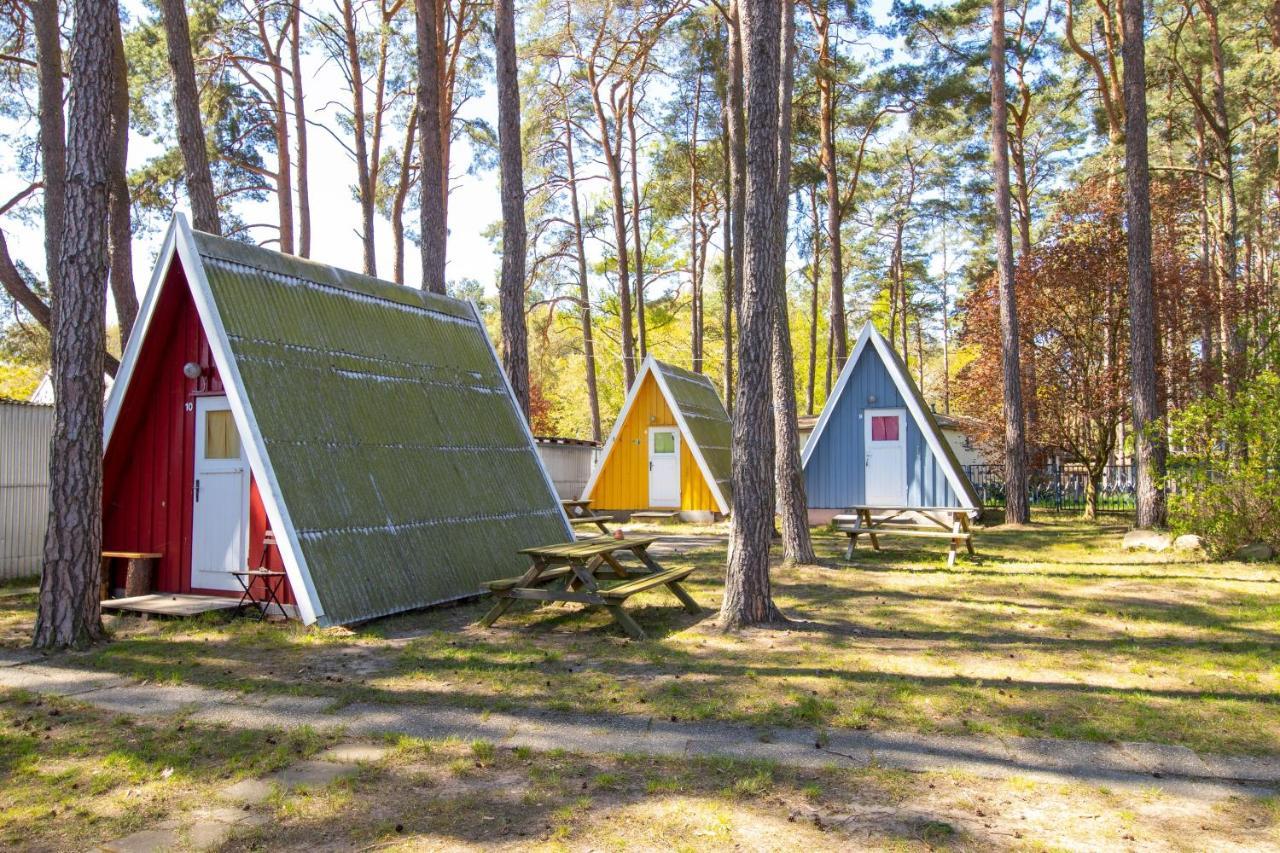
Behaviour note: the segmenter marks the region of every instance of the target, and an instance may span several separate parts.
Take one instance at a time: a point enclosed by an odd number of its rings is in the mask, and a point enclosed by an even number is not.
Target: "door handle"
[[[865,457],[864,463],[864,467],[869,467],[870,463],[870,454],[868,453]]]
[[[195,481],[195,493],[194,497],[196,503],[199,501],[200,493],[200,480],[197,478]]]

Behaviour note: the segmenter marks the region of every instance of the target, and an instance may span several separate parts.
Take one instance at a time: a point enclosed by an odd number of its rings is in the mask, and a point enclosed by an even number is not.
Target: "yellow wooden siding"
[[[677,426],[674,416],[661,393],[652,374],[647,374],[623,425],[616,436],[591,493],[587,496],[597,508],[608,510],[648,509],[648,429],[652,426]],[[715,499],[688,445],[687,437],[682,433],[680,437],[681,449],[681,509],[689,511],[719,511]]]

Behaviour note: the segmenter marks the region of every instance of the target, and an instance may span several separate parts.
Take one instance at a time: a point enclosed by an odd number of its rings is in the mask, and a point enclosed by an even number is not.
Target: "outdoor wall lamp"
[[[877,398],[873,393],[872,395],[868,395],[867,400],[868,405],[873,405],[877,403]]]
[[[192,362],[188,362],[183,365],[182,371],[185,377],[191,380],[195,380],[200,378],[203,372],[202,368],[198,363]]]

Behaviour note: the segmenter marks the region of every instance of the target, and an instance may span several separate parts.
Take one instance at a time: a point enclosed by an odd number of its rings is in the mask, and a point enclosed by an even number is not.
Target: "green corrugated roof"
[[[528,565],[519,548],[565,540],[568,534],[558,500],[550,488],[481,325],[467,303],[196,232],[195,239],[210,290],[247,398],[248,417],[255,423],[315,589],[316,604],[325,625],[355,622],[478,593],[484,580],[520,573]]]
[[[654,367],[660,371],[675,404],[680,410],[689,431],[721,493],[731,508],[733,502],[731,456],[732,436],[732,422],[713,383],[706,376],[654,359]]]

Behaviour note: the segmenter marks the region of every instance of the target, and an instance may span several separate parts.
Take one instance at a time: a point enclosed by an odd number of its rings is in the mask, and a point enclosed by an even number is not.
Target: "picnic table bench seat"
[[[630,637],[641,640],[646,638],[644,631],[623,609],[625,602],[634,595],[664,585],[691,614],[699,613],[701,609],[679,584],[693,572],[693,568],[664,569],[647,553],[647,549],[658,537],[624,537],[600,536],[593,539],[531,547],[519,551],[530,558],[531,566],[522,577],[491,580],[486,585],[497,601],[480,621],[481,626],[489,627],[504,614],[515,600],[530,600],[556,602],[572,602],[605,608]],[[627,566],[618,560],[618,553],[628,553],[640,561],[641,567]],[[600,580],[619,580],[623,582],[606,588],[599,585]]]
[[[851,560],[859,535],[869,536],[873,549],[880,550],[878,536],[886,535],[950,540],[947,566],[954,566],[959,547],[963,545],[970,555],[974,555],[973,538],[967,509],[952,507],[925,507],[860,505],[849,508],[851,513],[838,515],[833,518],[835,530],[848,534],[849,540],[845,558]]]

